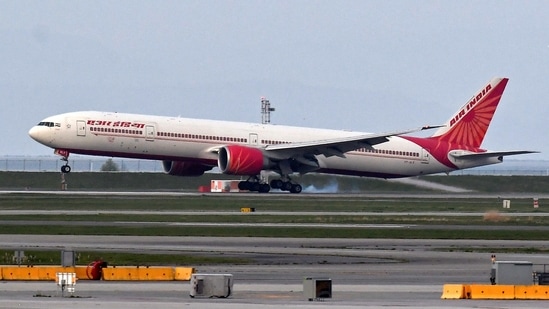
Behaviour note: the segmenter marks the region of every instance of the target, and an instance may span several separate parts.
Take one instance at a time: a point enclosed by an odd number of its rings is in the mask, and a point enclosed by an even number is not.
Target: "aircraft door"
[[[82,120],[78,120],[76,121],[77,129],[77,136],[86,136],[86,121]]]
[[[254,133],[250,133],[249,136],[249,144],[252,145],[258,145],[258,134]]]
[[[430,154],[428,150],[423,148],[422,147],[421,156],[421,163],[426,164],[428,164],[430,159]]]
[[[155,135],[155,127],[152,125],[147,125],[145,126],[145,130],[146,140],[149,141],[154,141]]]

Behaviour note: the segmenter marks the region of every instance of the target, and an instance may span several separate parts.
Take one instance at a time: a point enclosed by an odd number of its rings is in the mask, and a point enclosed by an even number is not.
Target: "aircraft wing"
[[[387,142],[389,137],[435,128],[438,128],[442,126],[425,126],[423,127],[408,130],[391,132],[376,134],[368,134],[330,139],[284,144],[270,145],[266,146],[265,150],[268,155],[274,158],[282,158],[316,155],[323,155],[327,157],[336,156],[344,158],[346,152],[362,148],[367,148],[377,144]]]
[[[464,159],[485,158],[497,158],[506,156],[515,155],[534,153],[539,153],[539,151],[517,150],[513,150],[515,151],[488,151],[480,153],[467,152],[463,153],[450,153],[450,155],[458,159]]]

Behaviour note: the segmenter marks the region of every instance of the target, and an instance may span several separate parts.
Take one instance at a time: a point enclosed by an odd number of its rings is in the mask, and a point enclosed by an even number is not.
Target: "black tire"
[[[269,192],[271,187],[268,184],[264,183],[265,184],[260,184],[259,191],[261,193],[267,193]]]
[[[238,184],[238,189],[244,191],[244,190],[247,191],[250,189],[249,182],[245,181],[240,181]]]
[[[302,191],[302,186],[298,184],[293,184],[290,190],[291,193],[301,193]]]
[[[278,179],[273,179],[275,180],[271,180],[270,184],[271,188],[275,189],[279,189],[281,188],[283,184],[282,180]]]
[[[71,171],[71,167],[68,165],[63,165],[61,168],[61,172],[64,173],[70,173]]]
[[[284,191],[290,191],[292,188],[292,184],[289,182],[283,182],[281,187],[280,189]]]
[[[251,191],[259,192],[260,190],[260,183],[258,182],[251,182],[249,185],[250,188],[248,189]]]

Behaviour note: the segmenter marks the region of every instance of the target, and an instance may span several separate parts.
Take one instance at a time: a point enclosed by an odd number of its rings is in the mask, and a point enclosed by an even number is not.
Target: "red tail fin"
[[[446,125],[437,131],[432,137],[455,145],[460,145],[479,148],[484,138],[508,81],[508,78],[495,78],[472,97],[452,118],[447,121]]]

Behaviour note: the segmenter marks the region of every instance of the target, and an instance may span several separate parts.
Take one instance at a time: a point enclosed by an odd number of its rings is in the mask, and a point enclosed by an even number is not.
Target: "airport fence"
[[[163,172],[161,161],[132,159],[108,158],[100,158],[78,157],[76,156],[69,159],[68,163],[71,167],[73,172],[100,172],[108,160],[112,160],[117,170],[123,172]],[[36,172],[40,171],[49,172],[53,172],[60,171],[61,167],[66,163],[58,157],[10,157],[0,158],[0,171],[15,171]]]
[[[69,163],[73,172],[101,172],[103,166],[108,160],[112,160],[118,171],[125,172],[163,172],[162,161],[137,159],[94,157],[92,158],[84,156],[70,156]],[[549,176],[549,161],[512,161],[508,164],[494,165],[452,172],[451,175],[494,175],[509,176],[513,175],[522,176]],[[35,157],[31,156],[5,156],[0,158],[0,171],[18,171],[35,172],[39,171],[50,172],[60,171],[61,167],[66,163],[56,156]]]

